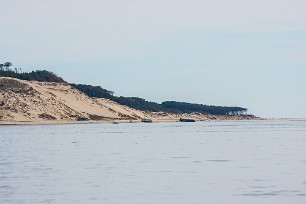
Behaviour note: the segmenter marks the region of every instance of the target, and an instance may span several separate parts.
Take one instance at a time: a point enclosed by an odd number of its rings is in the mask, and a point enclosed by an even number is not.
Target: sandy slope
[[[107,99],[95,98],[91,98],[82,93],[69,85],[61,83],[36,82],[32,81],[26,81],[12,78],[0,77],[0,123],[4,124],[12,122],[16,123],[21,122],[47,123],[53,121],[64,123],[67,122],[76,121],[78,117],[90,118],[94,121],[111,121],[115,120],[122,121],[128,121],[133,120],[138,121],[142,118],[149,118],[155,121],[175,121],[182,117],[192,118],[198,120],[223,119],[222,117],[218,117],[196,113],[192,114],[171,114],[160,112],[155,113],[136,110]]]

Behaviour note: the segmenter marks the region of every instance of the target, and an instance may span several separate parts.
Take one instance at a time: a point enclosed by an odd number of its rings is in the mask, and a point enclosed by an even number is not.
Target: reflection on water
[[[238,121],[232,122],[163,123],[143,124],[124,124],[33,126],[0,126],[0,203],[24,203],[28,204],[37,203],[137,203],[221,203],[250,204],[255,203],[266,204],[283,203],[298,204],[306,203],[306,121]]]

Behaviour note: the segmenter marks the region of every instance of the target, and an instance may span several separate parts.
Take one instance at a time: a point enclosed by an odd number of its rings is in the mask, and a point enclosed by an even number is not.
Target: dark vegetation
[[[139,110],[156,112],[161,111],[171,113],[188,113],[197,112],[205,114],[220,115],[241,115],[246,114],[247,110],[246,108],[238,107],[214,106],[210,105],[197,104],[182,102],[171,101],[167,101],[160,103],[153,102],[137,97],[132,97],[114,96],[114,92],[105,89],[100,86],[96,86],[81,84],[70,84],[70,85],[89,96],[89,97],[104,98],[110,99],[122,105],[125,105]],[[24,72],[19,68],[11,69],[12,63],[8,62],[0,65],[0,77],[9,77],[16,78],[24,80],[46,82],[56,82],[67,83],[62,78],[51,72],[44,70],[40,70],[29,72]]]
[[[114,93],[114,92],[104,89],[100,86],[98,86],[84,85],[71,83],[70,85],[75,88],[91,97],[102,98],[106,98],[111,99]]]
[[[169,101],[162,102],[161,104],[155,102],[147,101],[144,99],[137,97],[127,97],[119,96],[121,97],[113,96],[114,92],[106,90],[99,86],[95,86],[79,84],[69,84],[72,86],[91,97],[104,98],[110,99],[122,105],[125,105],[139,110],[156,112],[161,111],[171,113],[188,113],[197,112],[205,114],[222,115],[239,115],[246,114],[247,110],[246,108],[236,107],[216,106],[197,104],[183,102]]]
[[[12,63],[8,62],[7,62],[3,64],[0,64],[0,77],[8,77],[17,78],[23,80],[33,81],[46,82],[55,82],[66,83],[62,78],[51,72],[44,70],[40,70],[29,72],[24,72],[20,69],[22,68],[17,68],[11,69]]]
[[[167,102],[162,102],[161,104],[164,108],[169,109],[180,110],[181,112],[188,113],[196,112],[213,114],[216,115],[237,115],[246,114],[247,110],[246,108],[236,107],[216,106],[208,105],[196,104],[183,102],[169,101],[165,101]]]
[[[128,106],[139,110],[157,112],[159,111],[170,112],[162,107],[161,104],[159,104],[155,102],[147,101],[144,99],[137,97],[124,97],[122,96],[118,97],[114,96],[112,100],[120,104]]]

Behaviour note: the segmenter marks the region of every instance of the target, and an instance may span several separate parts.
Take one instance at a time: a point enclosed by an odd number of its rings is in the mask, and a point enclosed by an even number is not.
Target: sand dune
[[[229,119],[225,118],[208,115],[204,115],[199,113],[187,114],[172,114],[161,112],[148,112],[137,110],[131,108],[117,103],[108,99],[98,98],[92,98],[87,96],[81,92],[67,84],[61,83],[26,81],[12,78],[0,77],[0,123],[44,123],[57,122],[61,123],[77,121],[80,118],[88,118],[92,121],[97,121],[101,122],[110,121],[139,121],[143,118],[151,119],[154,121],[177,121],[180,117],[190,118],[198,120]],[[242,118],[231,118],[234,119],[244,119]]]

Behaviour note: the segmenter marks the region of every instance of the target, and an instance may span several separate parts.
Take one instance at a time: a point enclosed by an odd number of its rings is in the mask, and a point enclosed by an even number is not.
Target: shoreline
[[[90,97],[83,92],[66,83],[47,82],[27,81],[14,78],[4,77],[0,77],[1,86],[0,93],[1,97],[0,102],[0,125],[30,125],[81,124],[110,123],[115,122],[120,123],[132,122],[140,122],[141,119],[153,120],[153,122],[176,122],[181,118],[190,119],[198,121],[223,120],[247,120],[260,119],[253,115],[243,114],[235,114],[235,110],[222,115],[215,115],[206,113],[192,112],[171,112],[140,110],[123,105],[109,99]]]
[[[111,124],[115,122],[119,124],[124,123],[144,123],[139,120],[132,120],[134,121],[126,120],[111,120],[105,121],[101,120],[99,121],[4,121],[0,122],[0,126],[17,126],[38,125],[77,125],[98,124]],[[280,121],[306,121],[306,118],[262,118],[258,120]],[[224,119],[221,119],[217,120],[199,120],[195,122],[224,122],[243,121],[256,121],[254,120],[244,120]],[[163,123],[175,122],[179,122],[178,120],[174,119],[160,119],[158,120],[153,120],[152,124],[153,123],[160,123],[165,122]]]

